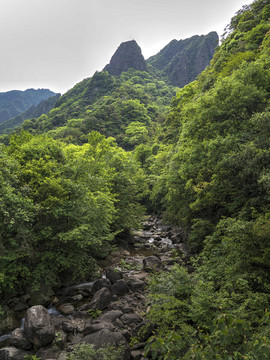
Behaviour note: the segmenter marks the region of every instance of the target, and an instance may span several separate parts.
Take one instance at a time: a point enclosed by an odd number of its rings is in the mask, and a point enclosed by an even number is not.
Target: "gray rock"
[[[134,350],[132,351],[131,352],[131,360],[140,360],[143,354],[142,353],[140,350]]]
[[[125,348],[125,352],[121,360],[130,360],[130,349],[128,344],[125,338],[121,332],[112,332],[107,329],[104,329],[89,335],[85,336],[81,341],[89,344],[93,344],[96,348],[106,347],[108,345],[116,346],[118,349],[121,345]]]
[[[3,310],[3,314],[0,314],[0,334],[4,334],[9,332],[14,329],[20,326],[20,322],[18,318],[18,314],[16,314],[14,310],[12,310],[5,306],[3,306],[2,309]]]
[[[73,295],[72,300],[77,303],[78,302],[82,300],[83,299],[83,295],[81,294],[79,294],[74,296]]]
[[[114,323],[116,319],[120,318],[123,314],[123,312],[119,310],[112,310],[102,315],[100,318],[101,321]]]
[[[129,313],[131,314],[124,314],[120,319],[125,325],[136,324],[138,324],[142,322],[143,320],[138,314],[134,313]]]
[[[111,283],[109,279],[105,278],[101,278],[101,279],[96,280],[93,285],[92,290],[91,289],[92,294],[96,293],[98,291],[103,288],[108,288],[110,291],[111,287]]]
[[[158,272],[163,270],[163,268],[164,268],[162,263],[157,256],[150,256],[143,259],[143,266],[145,271],[150,272]]]
[[[135,40],[129,40],[131,41],[122,42],[112,57],[109,64],[107,64],[103,70],[108,71],[112,75],[119,75],[123,72],[131,68],[141,71],[147,71],[147,64],[141,52],[141,50]]]
[[[58,306],[58,310],[63,314],[66,315],[70,315],[74,313],[74,309],[75,310],[73,305],[69,303],[65,303]]]
[[[60,354],[61,350],[59,347],[55,346],[52,347],[39,349],[37,353],[36,354],[37,357],[43,360],[47,360],[58,359],[58,358]]]
[[[23,330],[19,328],[18,328],[13,331],[9,340],[11,346],[17,347],[17,348],[25,350],[29,350],[31,349],[33,345],[32,344],[27,338]]]
[[[13,310],[17,312],[25,310],[29,307],[27,305],[21,302],[20,302],[16,304],[13,309],[15,309]]]
[[[96,292],[92,300],[89,305],[89,309],[94,309],[103,310],[109,305],[112,300],[112,294],[106,287],[103,288]]]
[[[124,336],[128,343],[129,343],[132,337],[131,333],[127,330],[126,329],[122,331],[122,335]]]
[[[117,281],[112,285],[111,291],[113,295],[122,296],[130,291],[129,290],[128,282],[123,279],[121,279]]]
[[[71,322],[73,321],[69,320],[65,320],[67,321],[63,321],[61,325],[61,326],[64,332],[65,331],[66,333],[70,333],[75,331],[76,329],[76,325]]]
[[[21,297],[22,302],[26,303],[27,302],[31,299],[30,293],[29,295],[28,293],[22,296]]]
[[[0,360],[23,360],[25,355],[27,355],[27,353],[18,349],[14,347],[6,347],[1,349],[0,350]]]
[[[109,267],[106,271],[106,277],[111,283],[112,284],[113,284],[119,280],[123,278],[123,275],[121,271],[116,269],[110,268]]]
[[[38,306],[34,306],[27,310],[25,319],[24,330],[27,337],[32,343],[38,347],[42,347],[47,345],[51,343],[54,339],[55,328],[51,324],[50,320],[50,316],[45,308],[41,305],[36,305]]]
[[[112,323],[101,321],[102,322],[86,324],[84,329],[83,333],[85,336],[91,334],[92,334],[99,331],[106,329],[110,331],[112,331],[115,329]]]
[[[177,249],[179,249],[184,255],[188,255],[189,252],[188,245],[184,243],[180,243],[178,244],[177,245]]]
[[[128,284],[130,288],[130,290],[134,292],[142,290],[145,288],[145,284],[144,281],[143,281],[139,279],[129,279],[128,282]]]

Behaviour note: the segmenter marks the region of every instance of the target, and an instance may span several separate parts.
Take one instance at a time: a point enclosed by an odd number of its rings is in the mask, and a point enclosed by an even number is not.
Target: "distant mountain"
[[[56,103],[59,98],[60,98],[61,94],[57,94],[53,96],[52,96],[45,100],[42,100],[38,105],[34,105],[32,106],[26,111],[16,116],[5,121],[0,124],[0,134],[8,133],[14,129],[22,124],[24,120],[30,119],[37,118],[43,114],[47,114],[50,110],[52,110]]]
[[[147,64],[141,52],[140,48],[135,40],[131,40],[133,41],[122,42],[112,57],[110,63],[105,66],[104,70],[109,72],[109,74],[114,75],[119,75],[123,72],[128,71],[128,69],[132,68],[136,70],[143,71],[147,71]]]
[[[62,138],[69,142],[74,142],[80,144],[86,142],[89,132],[95,130],[107,136],[114,136],[120,146],[127,147],[129,126],[133,126],[132,131],[142,131],[147,132],[155,122],[162,122],[165,118],[176,89],[172,84],[175,83],[179,86],[194,80],[197,76],[208,64],[212,58],[214,50],[218,43],[218,35],[214,32],[204,36],[195,36],[189,39],[178,41],[174,40],[156,55],[152,57],[146,62],[136,41],[134,40],[121,43],[111,59],[109,64],[105,66],[104,71],[97,72],[90,78],[83,80],[58,99],[53,110],[45,116],[34,115],[27,112],[26,117],[31,120],[23,123],[22,128],[33,133],[40,133],[49,132],[50,136],[57,138]],[[20,126],[23,116],[12,119],[12,126]],[[11,123],[7,122],[0,129],[3,133],[7,133]],[[136,135],[132,141],[137,141]]]
[[[34,106],[38,105],[41,101],[45,100],[57,94],[47,89],[28,89],[24,91],[16,90],[0,93],[0,123],[1,123],[18,115],[19,114],[24,112],[34,105]]]
[[[158,54],[151,57],[147,60],[147,64],[152,65],[153,68],[161,71],[161,75],[165,76],[171,85],[182,87],[192,81],[209,65],[219,41],[218,34],[215,32],[211,32],[207,35],[202,35],[200,36],[196,35],[190,38],[183,40],[173,40],[158,53]]]

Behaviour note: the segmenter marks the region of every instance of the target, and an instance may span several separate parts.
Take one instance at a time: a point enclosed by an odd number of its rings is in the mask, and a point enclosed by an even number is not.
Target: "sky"
[[[120,43],[129,40],[136,40],[146,59],[158,52],[173,39],[178,40],[188,38],[194,35],[205,35],[212,31],[216,31],[221,36],[233,15],[244,5],[252,3],[247,0],[0,0],[0,93],[14,89],[23,90],[30,88],[48,88],[53,91],[63,93],[85,78],[91,77],[97,71],[101,71],[110,60]]]

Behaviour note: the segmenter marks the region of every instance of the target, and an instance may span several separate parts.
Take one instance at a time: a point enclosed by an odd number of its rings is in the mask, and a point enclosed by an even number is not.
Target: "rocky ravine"
[[[21,360],[26,355],[35,355],[42,360],[49,359],[65,360],[67,354],[79,343],[90,343],[99,348],[107,344],[111,344],[117,347],[121,344],[125,347],[125,352],[121,360],[143,360],[143,348],[153,329],[147,323],[146,315],[148,306],[145,288],[151,271],[165,271],[178,262],[188,264],[189,257],[185,243],[184,234],[179,230],[163,226],[157,218],[150,217],[144,223],[144,230],[134,232],[129,239],[130,249],[119,248],[110,255],[101,265],[104,272],[102,277],[92,282],[70,286],[59,289],[50,297],[51,305],[47,309],[42,305],[29,306],[31,299],[26,295],[17,308],[29,307],[20,326],[7,335],[0,336],[0,360]],[[133,336],[138,336],[139,341],[132,349],[129,344],[130,340]],[[141,336],[140,329],[146,326],[146,330]]]

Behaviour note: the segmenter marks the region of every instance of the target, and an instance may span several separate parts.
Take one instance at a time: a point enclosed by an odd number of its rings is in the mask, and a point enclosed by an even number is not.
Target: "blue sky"
[[[215,31],[221,34],[233,15],[244,5],[251,3],[242,0],[111,0],[0,0],[0,92],[13,89],[40,88],[49,88],[54,91],[63,93],[85,78],[92,76],[95,71],[103,69],[121,42],[135,39],[141,48],[143,55],[147,58],[155,54],[173,39],[184,39],[197,34],[200,35]]]

